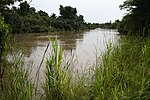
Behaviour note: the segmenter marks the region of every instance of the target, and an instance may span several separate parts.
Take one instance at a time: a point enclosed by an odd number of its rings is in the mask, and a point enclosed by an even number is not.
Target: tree
[[[84,16],[83,15],[79,15],[78,20],[84,22]]]
[[[54,12],[50,17],[50,18],[55,19],[57,18],[56,14]]]
[[[28,3],[27,2],[27,1],[21,3],[20,3],[19,7],[20,5],[19,14],[23,16],[27,15],[30,9],[30,7]]]
[[[39,13],[38,14],[41,16],[47,16],[48,18],[48,14],[45,12],[41,10],[37,12]]]
[[[123,22],[122,23],[126,24],[124,25],[124,29],[127,29],[124,31],[126,31],[130,34],[136,35],[134,34],[141,35],[146,35],[144,36],[148,35],[148,33],[150,30],[149,31],[150,27],[150,5],[149,7],[150,3],[150,0],[127,0],[123,3],[124,4],[120,6],[121,9],[125,9],[130,12],[123,18]]]
[[[77,15],[77,11],[76,8],[73,8],[70,6],[63,7],[61,4],[59,10],[60,10],[60,14],[61,16],[60,17],[64,19],[73,19],[77,17],[76,13]]]

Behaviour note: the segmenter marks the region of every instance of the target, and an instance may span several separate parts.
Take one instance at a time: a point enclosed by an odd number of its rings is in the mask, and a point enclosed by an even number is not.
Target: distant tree
[[[58,17],[57,18],[56,14],[52,14],[49,18],[49,16],[46,12],[41,10],[36,12],[36,10],[34,7],[30,7],[30,5],[26,2],[28,1],[23,1],[25,2],[20,2],[20,3],[19,7],[11,6],[13,7],[8,7],[3,13],[4,18],[5,22],[11,26],[12,28],[12,33],[24,33],[28,32],[32,33],[41,32],[47,32],[48,30],[53,31],[70,31],[75,30],[86,29],[87,27],[85,22],[84,21],[84,16],[82,15],[77,16],[77,12],[76,8],[74,8],[70,6],[65,6],[64,8],[61,4],[59,9],[60,11],[60,16]],[[98,25],[90,24],[94,26],[95,27],[91,27],[94,28]],[[20,0],[16,0],[14,1],[18,1]]]
[[[83,15],[79,15],[78,17],[76,8],[70,7],[72,6],[67,6],[63,7],[61,4],[59,9],[60,11],[60,16],[58,17],[54,14],[53,13],[50,17],[50,27],[53,31],[54,29],[58,30],[62,30],[69,31],[74,30],[85,29],[86,27],[84,20],[84,16]]]
[[[76,18],[77,14],[76,16],[77,12],[76,8],[73,8],[70,6],[63,7],[61,4],[59,10],[60,10],[60,14],[61,16],[60,17],[64,19],[72,19]]]
[[[34,7],[30,7],[29,10],[30,15],[31,14],[35,14],[36,13],[36,9]]]
[[[80,20],[78,21],[83,21],[84,23],[84,16],[83,15],[79,15],[78,19]]]
[[[120,23],[120,21],[118,20],[114,20],[116,21],[111,24],[111,29],[117,29]]]
[[[50,18],[55,19],[57,18],[56,14],[53,13],[50,17]]]
[[[41,10],[37,12],[39,13],[38,14],[41,16],[47,16],[49,15],[45,12]]]
[[[21,3],[20,3],[19,7],[20,5],[19,14],[23,16],[24,16],[28,14],[30,9],[30,7],[28,3],[27,2],[27,1]]]
[[[5,22],[10,25],[11,25],[12,29],[12,32],[15,32],[20,33],[21,28],[21,24],[20,15],[18,13],[17,9],[14,9],[14,6],[13,9],[6,11],[3,13]]]

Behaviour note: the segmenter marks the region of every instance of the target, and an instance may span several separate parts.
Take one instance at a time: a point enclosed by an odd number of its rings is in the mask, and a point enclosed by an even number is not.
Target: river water
[[[62,46],[63,52],[63,61],[66,61],[72,57],[72,55],[74,55],[74,59],[76,59],[76,63],[75,68],[76,70],[80,70],[87,69],[87,67],[92,65],[95,63],[97,55],[106,51],[106,45],[110,43],[114,44],[118,42],[119,36],[117,30],[107,29],[102,29],[98,28],[93,30],[78,32],[67,32],[55,33],[57,32],[51,33],[38,33],[30,34],[18,35],[17,37],[18,43],[22,44],[21,45],[26,51],[25,59],[26,65],[30,63],[28,62],[33,62],[32,69],[32,75],[34,76],[37,71],[42,60],[43,55],[49,42],[49,37],[53,42],[57,36],[58,44]],[[45,68],[44,63],[42,67],[41,65],[41,72],[40,77],[43,78],[44,76],[44,72]],[[46,54],[46,56],[47,58],[50,53],[51,49],[51,46],[50,46]],[[45,63],[45,62],[46,61],[42,62]]]

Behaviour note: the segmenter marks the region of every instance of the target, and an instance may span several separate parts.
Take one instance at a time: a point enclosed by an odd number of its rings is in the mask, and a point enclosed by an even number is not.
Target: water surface
[[[18,42],[18,43],[23,44],[22,47],[26,49],[27,53],[26,51],[25,59],[26,63],[27,64],[32,61],[33,61],[33,66],[32,64],[33,70],[33,74],[35,74],[40,64],[45,50],[49,42],[49,37],[53,42],[57,36],[58,44],[62,46],[63,50],[63,60],[66,61],[74,55],[74,59],[78,59],[76,61],[76,67],[74,67],[78,70],[82,70],[85,69],[89,66],[93,65],[95,63],[97,55],[106,51],[106,44],[110,43],[110,42],[114,44],[118,41],[119,37],[118,34],[119,34],[116,30],[106,29],[94,29],[94,30],[78,32],[67,32],[55,33],[57,32],[51,33],[44,33],[26,34],[22,35],[22,34],[17,36]],[[41,68],[41,78],[44,77],[44,71],[45,67],[44,64],[43,65]],[[51,49],[51,46],[50,46],[46,54],[46,56],[47,58],[50,53]]]

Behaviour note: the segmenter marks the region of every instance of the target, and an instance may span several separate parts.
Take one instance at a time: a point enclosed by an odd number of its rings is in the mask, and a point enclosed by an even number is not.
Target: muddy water
[[[115,44],[118,40],[119,38],[118,34],[119,34],[116,30],[106,29],[96,29],[94,30],[78,32],[67,32],[55,33],[57,32],[51,33],[40,33],[30,34],[18,35],[17,37],[18,41],[21,45],[26,51],[25,60],[27,66],[30,63],[28,62],[33,62],[32,69],[32,75],[34,76],[42,60],[43,55],[49,42],[49,37],[53,42],[57,36],[58,44],[62,46],[63,50],[63,61],[66,61],[72,57],[72,55],[74,55],[74,59],[76,59],[75,69],[80,70],[87,69],[87,67],[92,65],[95,63],[97,55],[99,55],[101,51],[101,53],[106,51],[106,44],[111,42],[111,43]],[[41,67],[40,74],[40,79],[43,79],[44,77],[44,69],[45,71],[44,61]],[[51,47],[50,45],[46,54],[46,57],[48,57],[51,51]]]

